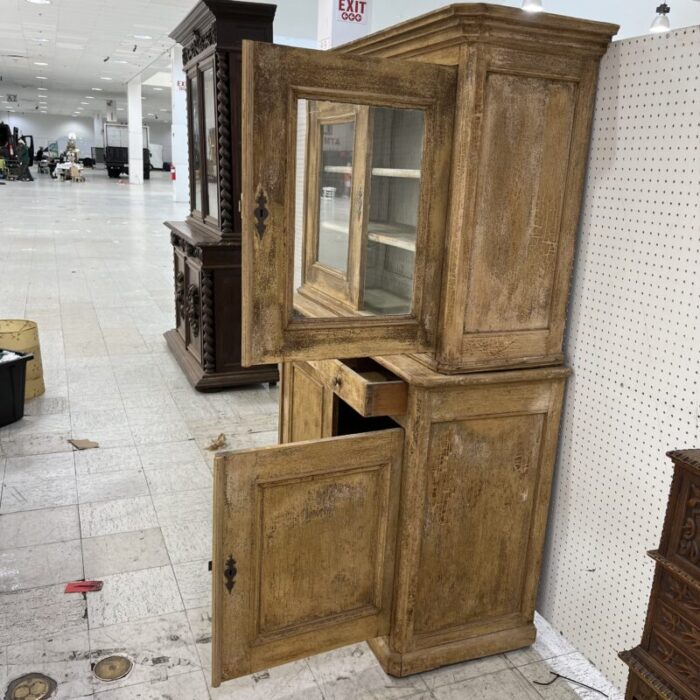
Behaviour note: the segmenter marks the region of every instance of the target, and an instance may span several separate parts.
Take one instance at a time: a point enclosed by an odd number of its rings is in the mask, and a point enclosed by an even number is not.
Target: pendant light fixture
[[[649,30],[652,33],[662,33],[670,30],[670,22],[668,16],[670,12],[670,8],[668,4],[664,2],[656,8],[657,15],[654,19]]]
[[[542,0],[523,0],[522,9],[527,12],[536,13],[544,11]]]

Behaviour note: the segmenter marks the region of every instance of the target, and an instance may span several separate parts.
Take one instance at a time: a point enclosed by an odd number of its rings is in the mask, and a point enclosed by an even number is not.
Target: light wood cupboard
[[[448,6],[327,53],[243,41],[242,84],[243,363],[282,362],[279,445],[216,456],[213,575],[213,684],[352,642],[367,640],[388,674],[403,676],[447,664],[527,646],[535,640],[533,620],[567,368],[562,366],[562,340],[598,65],[616,26],[480,3]]]

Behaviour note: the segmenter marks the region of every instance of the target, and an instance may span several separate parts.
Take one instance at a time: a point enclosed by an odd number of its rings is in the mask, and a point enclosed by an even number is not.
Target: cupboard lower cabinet
[[[534,612],[564,387],[569,371],[561,367],[460,375],[438,374],[407,355],[378,358],[286,363],[283,368],[280,413],[280,445],[222,454],[216,457],[213,574],[213,683],[366,639],[388,674],[403,676],[464,660],[527,646],[535,640]]]

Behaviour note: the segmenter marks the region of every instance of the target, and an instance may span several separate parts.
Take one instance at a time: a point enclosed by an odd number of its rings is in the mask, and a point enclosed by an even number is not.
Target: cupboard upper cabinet
[[[244,363],[410,353],[436,371],[455,372],[561,363],[565,314],[599,61],[616,26],[551,15],[528,16],[517,9],[476,3],[450,6],[326,53],[243,42],[243,163]]]

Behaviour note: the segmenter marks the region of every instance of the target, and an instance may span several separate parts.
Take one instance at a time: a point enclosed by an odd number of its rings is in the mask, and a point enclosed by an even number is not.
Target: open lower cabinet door
[[[426,351],[435,348],[450,182],[454,112],[457,71],[454,66],[361,57],[243,41],[242,136],[243,364],[352,357]]]
[[[227,453],[215,458],[213,574],[213,635],[212,684],[217,687],[221,682],[333,648],[388,634],[391,614],[403,439],[403,429],[396,429]]]

